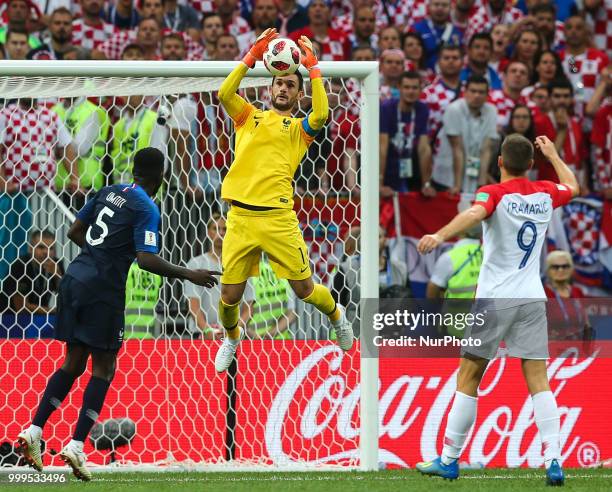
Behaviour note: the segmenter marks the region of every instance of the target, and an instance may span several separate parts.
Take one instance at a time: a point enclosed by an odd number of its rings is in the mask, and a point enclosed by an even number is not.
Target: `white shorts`
[[[498,310],[488,310],[484,324],[480,327],[475,325],[468,327],[465,336],[481,342],[478,346],[473,346],[462,348],[462,355],[468,354],[486,359],[494,359],[501,341],[505,341],[509,356],[525,359],[545,359],[549,358],[546,307],[545,301],[538,301]]]

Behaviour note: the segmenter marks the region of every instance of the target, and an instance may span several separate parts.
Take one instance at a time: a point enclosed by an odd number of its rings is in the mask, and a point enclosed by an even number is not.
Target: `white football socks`
[[[33,424],[31,424],[28,430],[30,430],[29,431],[35,439],[40,439],[42,435],[42,428]]]
[[[460,457],[463,446],[471,428],[474,423],[476,418],[477,402],[477,397],[472,397],[460,392],[456,392],[452,406],[448,416],[444,439],[444,444],[441,459],[442,463],[448,465]]]
[[[555,398],[551,390],[532,395],[532,400],[534,411],[535,422],[538,429],[542,443],[544,453],[545,467],[548,469],[553,459],[560,460],[560,417]]]

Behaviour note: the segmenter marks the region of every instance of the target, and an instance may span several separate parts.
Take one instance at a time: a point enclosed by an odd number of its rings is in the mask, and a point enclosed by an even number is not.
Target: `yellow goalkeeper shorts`
[[[311,276],[307,247],[304,241],[295,212],[290,209],[277,209],[266,211],[253,211],[233,206],[228,213],[226,225],[227,229],[223,242],[222,253],[223,274],[220,282],[227,284],[236,284],[244,282],[250,277],[259,275],[259,263],[262,251],[266,253],[277,277],[292,280],[303,280]]]

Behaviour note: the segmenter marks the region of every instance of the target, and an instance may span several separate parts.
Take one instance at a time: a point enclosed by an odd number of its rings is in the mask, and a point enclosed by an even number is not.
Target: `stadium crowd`
[[[479,186],[499,180],[497,159],[504,137],[517,131],[533,141],[536,135],[548,135],[577,175],[584,195],[603,201],[598,227],[602,232],[612,224],[603,224],[612,199],[612,0],[520,0],[517,4],[504,0],[284,0],[5,0],[0,3],[0,57],[13,60],[240,60],[260,33],[271,26],[295,41],[303,34],[312,39],[321,61],[380,61],[380,193],[383,200],[409,191],[429,198],[474,193]],[[51,104],[30,99],[4,100],[0,112],[0,245],[2,252],[0,271],[6,308],[52,311],[43,293],[53,289],[63,268],[55,261],[37,259],[36,248],[53,248],[50,231],[33,231],[29,194],[45,187],[55,188],[66,205],[77,210],[87,196],[107,182],[129,181],[132,152],[149,145],[161,149],[169,161],[164,197],[168,218],[165,241],[169,254],[197,265],[214,265],[223,220],[211,212],[222,210],[218,190],[232,158],[230,119],[223,114],[215,93],[169,96],[161,102],[140,96],[114,98],[109,102],[70,98]],[[312,146],[296,181],[298,194],[359,199],[359,89],[354,80],[329,79],[330,121]],[[252,336],[276,337],[299,317],[285,282],[270,277],[264,265],[266,285],[251,285],[247,302],[256,304],[259,295],[271,306],[254,324]],[[213,314],[204,307],[217,305],[196,289],[169,283],[164,310],[171,312],[188,311],[192,329],[218,336]],[[409,268],[402,254],[393,255],[381,230],[381,283],[394,295],[410,295]],[[347,246],[328,280],[341,300],[356,299],[358,252]],[[146,288],[135,286],[141,305],[155,306],[162,283],[149,277]],[[14,277],[27,274],[43,290],[32,297],[14,294],[24,284]],[[550,166],[539,156],[531,176],[535,178],[557,180]],[[206,254],[194,239],[208,236],[212,250]],[[359,233],[356,227],[341,231],[352,245]],[[129,281],[144,283],[145,272],[134,272]],[[265,90],[244,94],[265,102]],[[287,321],[267,326],[266,320],[281,317]],[[27,259],[38,262],[39,279]]]

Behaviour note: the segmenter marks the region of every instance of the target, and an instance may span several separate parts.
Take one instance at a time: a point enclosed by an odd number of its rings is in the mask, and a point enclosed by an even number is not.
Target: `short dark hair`
[[[27,30],[23,28],[9,28],[6,34],[6,42],[8,42],[11,36],[11,35],[16,34],[25,35],[29,40],[29,35]]]
[[[491,36],[490,33],[486,32],[478,32],[471,37],[468,43],[468,49],[470,49],[476,40],[484,40],[488,42],[491,48],[493,47],[493,41]]]
[[[163,175],[164,169],[164,156],[162,152],[156,148],[152,147],[147,147],[137,151],[134,157],[133,175],[145,180],[158,179]]]
[[[504,168],[513,176],[522,176],[530,167],[533,160],[534,152],[533,144],[525,137],[517,133],[507,135],[501,147],[501,154]]]
[[[304,84],[303,77],[300,71],[298,69],[295,73],[290,75],[296,75],[298,79],[298,90],[302,91],[304,87]],[[272,85],[274,84],[276,77],[277,76],[273,76],[272,81]]]
[[[400,87],[404,79],[418,80],[421,84],[422,80],[421,76],[419,72],[414,70],[409,70],[411,71],[406,71],[401,74],[399,81]]]
[[[144,50],[139,44],[135,43],[130,43],[123,47],[123,48],[121,52],[121,58],[127,50],[137,50],[142,54],[140,55],[144,56]]]
[[[169,39],[173,39],[178,40],[185,48],[185,40],[183,36],[180,33],[176,32],[170,32],[170,33],[163,36],[161,40],[161,44],[165,43],[163,42]]]
[[[201,25],[203,26],[205,20],[206,20],[212,17],[221,17],[219,13],[215,11],[211,11],[213,12],[208,12],[203,14],[202,16]]]
[[[461,57],[463,54],[463,49],[460,45],[454,44],[446,43],[441,45],[438,51],[438,56],[441,56],[444,51],[458,51]]]
[[[551,96],[554,89],[568,89],[573,96],[573,86],[571,82],[565,77],[560,77],[552,80],[547,86],[549,96]]]
[[[531,15],[535,16],[539,13],[548,13],[552,14],[555,19],[556,17],[557,11],[556,6],[552,3],[540,3],[542,4],[538,4],[531,9]]]
[[[50,14],[50,18],[52,18],[57,15],[61,14],[68,15],[72,18],[74,18],[74,16],[71,11],[68,8],[64,7],[58,7]]]
[[[485,84],[489,89],[489,81],[484,77],[485,76],[472,74],[467,79],[465,83],[465,89],[467,90],[471,84]]]

